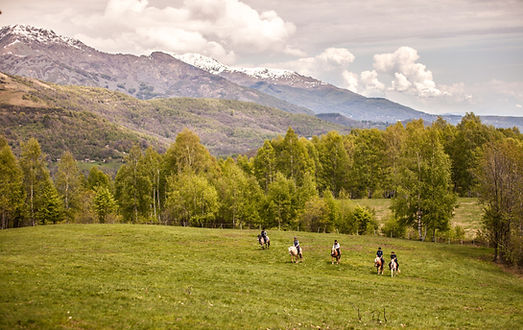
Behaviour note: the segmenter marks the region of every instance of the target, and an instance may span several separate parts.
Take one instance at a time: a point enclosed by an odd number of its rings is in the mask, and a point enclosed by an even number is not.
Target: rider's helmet
[[[295,240],[298,238],[295,236],[294,239]]]
[[[381,250],[381,247],[379,247],[378,250]]]

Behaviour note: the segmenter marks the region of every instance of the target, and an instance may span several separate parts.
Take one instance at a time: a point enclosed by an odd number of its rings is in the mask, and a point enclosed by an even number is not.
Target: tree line
[[[308,139],[297,136],[290,127],[286,134],[265,142],[252,157],[241,155],[235,158],[217,159],[201,144],[197,135],[186,128],[162,155],[150,147],[144,150],[136,145],[130,149],[114,180],[96,167],[92,167],[87,177],[82,174],[72,154],[66,150],[58,162],[56,173],[52,179],[37,139],[21,142],[19,158],[15,156],[4,138],[0,138],[0,210],[2,217],[2,228],[61,222],[121,222],[234,228],[259,227],[354,234],[377,233],[379,229],[371,209],[352,205],[350,198],[391,198],[394,216],[380,230],[386,235],[401,237],[408,227],[414,228],[420,241],[430,235],[434,241],[437,232],[448,232],[457,196],[479,196],[485,206],[484,233],[495,248],[495,258],[504,262],[521,263],[523,196],[522,178],[523,168],[523,137],[517,129],[497,129],[482,124],[475,114],[467,114],[457,126],[450,125],[441,118],[426,127],[422,120],[395,124],[382,131],[375,129],[355,129],[345,136],[334,131]]]

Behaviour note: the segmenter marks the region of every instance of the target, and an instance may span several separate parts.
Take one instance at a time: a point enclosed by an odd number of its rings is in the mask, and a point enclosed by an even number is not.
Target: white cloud
[[[303,54],[300,50],[287,46],[287,41],[293,34],[296,28],[292,23],[284,21],[275,11],[265,11],[259,12],[240,0],[185,0],[182,5],[176,7],[168,6],[160,8],[150,4],[148,0],[108,0],[103,15],[95,14],[85,17],[77,17],[78,24],[86,27],[77,37],[96,48],[113,52],[130,52],[136,54],[142,54],[155,50],[159,50],[176,53],[194,52],[214,57],[229,64],[234,60],[236,51],[244,54],[271,51],[287,54]],[[105,30],[102,34],[87,27],[97,26]]]
[[[448,92],[443,91],[437,87],[431,71],[427,69],[425,65],[416,61],[419,59],[418,51],[413,48],[409,47],[400,47],[395,52],[391,53],[378,54],[374,55],[374,60],[373,67],[379,72],[395,76],[391,84],[391,89],[400,92],[410,93],[419,97],[432,97],[446,95]]]
[[[345,76],[349,73],[346,68],[355,61],[355,57],[348,49],[342,48],[327,48],[317,55],[308,57],[301,57],[296,60],[280,63],[269,64],[268,66],[278,68],[283,68],[293,70],[303,75],[310,76],[321,80],[328,81],[335,84],[346,85],[346,81]],[[294,53],[303,55],[301,50],[299,50]]]
[[[358,91],[358,82],[359,78],[357,74],[344,70],[342,73],[343,78],[345,83],[344,87],[353,92],[357,93]]]
[[[374,70],[370,71],[365,71],[361,72],[360,77],[360,82],[362,87],[361,91],[364,95],[372,97],[380,96],[384,96],[385,85],[378,80],[378,73]]]

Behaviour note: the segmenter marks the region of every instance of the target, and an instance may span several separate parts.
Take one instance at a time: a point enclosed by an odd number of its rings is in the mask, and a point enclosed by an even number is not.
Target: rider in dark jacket
[[[298,237],[294,237],[294,241],[293,243],[297,250],[298,254],[300,257],[300,258],[302,257],[301,250],[298,239],[296,238]]]
[[[376,256],[381,259],[382,264],[383,266],[385,261],[383,257],[383,252],[380,246],[377,251]]]
[[[261,232],[261,237],[263,238],[266,243],[267,241],[267,233],[264,227]]]
[[[394,254],[396,253],[392,251],[390,257],[392,262],[393,259],[395,261],[397,266],[397,270],[399,271],[399,265],[396,254]]]

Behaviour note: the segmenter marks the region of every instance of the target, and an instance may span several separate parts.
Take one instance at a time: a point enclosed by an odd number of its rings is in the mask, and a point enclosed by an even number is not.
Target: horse
[[[340,260],[340,255],[338,253],[337,249],[332,248],[331,251],[331,258],[332,256],[331,264],[334,264],[335,260],[338,265]]]
[[[377,269],[377,271],[378,275],[383,274],[383,272],[384,266],[381,258],[377,257],[376,257],[374,261],[375,261],[375,266]]]
[[[393,277],[395,272],[397,273],[397,264],[393,258],[389,264],[389,266],[391,273],[391,277]]]
[[[262,248],[262,249],[267,248],[269,248],[270,244],[270,240],[268,236],[266,236],[266,241],[264,238],[260,233],[258,236],[259,245],[260,244]]]
[[[301,250],[299,254],[297,248],[294,246],[290,246],[288,249],[289,253],[291,256],[291,263],[296,263],[298,262],[298,258],[301,259],[303,258],[302,252]]]

